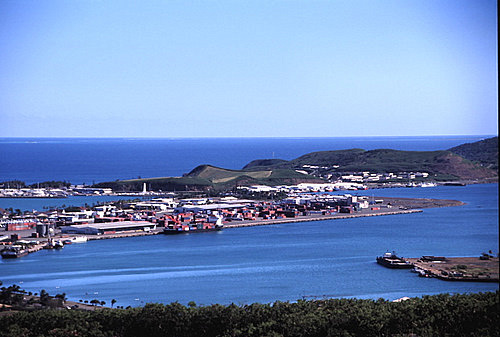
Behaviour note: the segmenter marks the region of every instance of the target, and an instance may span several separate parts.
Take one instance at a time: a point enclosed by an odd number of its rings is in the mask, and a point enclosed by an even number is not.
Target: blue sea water
[[[200,164],[208,164],[233,169],[240,169],[254,159],[277,158],[290,160],[312,151],[337,150],[355,148],[370,149],[385,148],[404,150],[444,150],[464,143],[477,141],[490,136],[473,136],[386,137],[286,138],[175,138],[171,139],[117,138],[104,139],[100,138],[0,138],[0,181],[19,180],[31,183],[53,180],[64,180],[76,184],[100,182],[143,177],[179,176],[190,171]]]
[[[389,250],[396,250],[401,256],[418,257],[423,255],[476,256],[490,250],[498,254],[498,184],[486,184],[461,187],[445,187],[375,190],[366,191],[368,195],[457,199],[466,202],[465,206],[428,209],[421,213],[413,214],[285,224],[246,228],[228,229],[215,233],[204,233],[175,236],[157,236],[95,241],[67,246],[61,251],[41,251],[16,260],[0,260],[0,278],[6,284],[19,284],[28,291],[39,292],[42,288],[53,294],[65,292],[71,300],[91,300],[95,298],[109,302],[115,298],[118,305],[142,305],[149,302],[169,303],[175,301],[185,304],[194,300],[197,304],[228,303],[244,304],[256,302],[293,301],[303,298],[337,298],[344,297],[396,299],[405,296],[421,296],[426,294],[494,291],[499,288],[496,283],[452,282],[421,278],[407,270],[391,270],[375,264],[375,257]]]
[[[117,305],[142,305],[148,302],[195,302],[199,304],[292,301],[302,298],[331,298],[346,297],[395,299],[399,297],[441,293],[461,293],[497,290],[499,284],[451,282],[421,278],[406,270],[391,270],[375,264],[375,257],[389,250],[395,250],[402,256],[417,257],[422,255],[477,256],[490,249],[498,254],[498,184],[485,184],[460,187],[443,186],[427,188],[368,190],[365,195],[454,199],[466,202],[465,206],[430,209],[418,214],[321,221],[224,230],[220,232],[174,236],[157,236],[95,241],[67,246],[61,251],[41,251],[16,260],[0,260],[0,278],[5,285],[18,284],[27,291],[38,292],[44,288],[52,294],[65,292],[71,300],[117,300]],[[291,159],[311,151],[357,148],[392,148],[404,150],[439,150],[482,139],[486,136],[454,137],[390,137],[368,138],[186,139],[0,139],[0,181],[18,179],[30,183],[49,180],[65,180],[77,183],[129,178],[180,175],[203,163],[236,169],[257,158],[276,158]],[[19,199],[9,207],[28,209],[50,206],[56,202],[84,202],[76,198],[59,200]],[[12,200],[0,199],[0,208]],[[85,199],[88,204],[104,200]]]

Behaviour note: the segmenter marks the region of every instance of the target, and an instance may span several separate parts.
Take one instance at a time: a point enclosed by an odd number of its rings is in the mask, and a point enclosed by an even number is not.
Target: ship
[[[1,254],[2,258],[17,258],[22,257],[28,255],[29,251],[22,246],[17,245],[13,245],[8,247],[3,250],[2,250]]]
[[[49,238],[47,243],[48,244],[44,246],[44,249],[60,249],[64,247],[64,244],[62,240],[54,240],[53,238]]]
[[[220,216],[215,223],[210,223],[206,222],[200,223],[182,223],[176,220],[166,225],[163,230],[163,234],[178,234],[195,233],[215,231],[219,231],[223,229],[222,219]]]
[[[391,252],[387,252],[382,256],[378,256],[376,259],[377,263],[389,268],[400,269],[409,269],[413,268],[413,264],[400,257],[397,256],[395,252],[389,253]]]

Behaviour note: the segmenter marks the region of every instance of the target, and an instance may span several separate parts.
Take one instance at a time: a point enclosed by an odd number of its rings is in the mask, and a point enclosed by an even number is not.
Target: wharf
[[[413,264],[416,269],[421,271],[419,275],[426,277],[434,277],[442,280],[451,281],[489,282],[499,282],[499,257],[489,257],[485,258],[483,254],[483,257],[447,257],[443,259],[435,259],[437,260],[418,258],[407,258],[406,260]]]
[[[407,214],[424,212],[422,210],[416,209],[410,210],[393,210],[395,211],[379,210],[367,211],[349,214],[347,213],[337,213],[329,215],[325,215],[317,214],[319,215],[298,216],[294,218],[271,219],[267,220],[248,220],[238,221],[238,223],[225,223],[223,228],[232,228],[245,227],[269,225],[275,224],[294,223],[314,221],[331,220],[346,219],[364,217]]]
[[[318,214],[305,216],[298,216],[294,218],[271,219],[255,220],[244,220],[236,222],[224,223],[224,229],[246,227],[261,226],[268,225],[317,221],[325,220],[344,219],[375,216],[392,215],[418,213],[423,211],[415,209],[413,210],[396,210],[392,211],[382,210],[373,210],[350,214],[341,213],[329,215]],[[86,235],[89,240],[94,240],[111,239],[131,237],[156,235],[162,233],[163,228],[152,230],[148,232],[138,231],[140,232],[125,232],[112,234],[94,235]]]
[[[47,244],[47,242],[45,241],[31,246],[31,247],[27,249],[28,251],[28,253],[33,253],[42,250]]]

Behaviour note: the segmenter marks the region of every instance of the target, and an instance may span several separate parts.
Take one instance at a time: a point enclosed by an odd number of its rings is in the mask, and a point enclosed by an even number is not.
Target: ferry
[[[2,250],[1,254],[2,258],[17,258],[22,257],[28,255],[29,251],[22,246],[18,245],[13,245],[15,246],[10,246]]]
[[[396,255],[395,252],[389,253],[391,252],[387,252],[382,256],[378,256],[376,259],[377,263],[389,268],[400,269],[409,269],[413,268],[413,264]]]

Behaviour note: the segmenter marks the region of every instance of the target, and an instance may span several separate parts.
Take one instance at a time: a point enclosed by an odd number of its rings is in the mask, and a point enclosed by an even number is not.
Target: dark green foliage
[[[477,162],[483,166],[493,169],[498,170],[498,137],[494,137],[486,139],[473,143],[468,143],[457,146],[448,150],[463,157],[471,161]]]
[[[10,188],[12,189],[17,188],[17,189],[21,188],[25,188],[26,186],[25,181],[13,180],[12,181],[8,181],[0,182],[0,188]]]
[[[53,310],[43,310],[32,312],[23,312],[7,316],[0,316],[0,336],[124,336],[202,336],[206,337],[225,336],[285,336],[289,337],[312,336],[498,336],[497,324],[499,317],[499,292],[462,295],[451,295],[445,294],[412,299],[397,303],[381,300],[340,299],[311,301],[300,300],[296,303],[278,302],[272,304],[230,305],[192,306],[187,307],[175,302],[169,305],[149,304],[141,308],[115,309],[104,309],[93,311]]]
[[[111,188],[115,191],[142,191],[144,182],[147,186],[147,190],[177,191],[202,190],[212,186],[211,182],[207,180],[194,177],[166,177],[164,178],[134,179],[132,180],[121,180],[110,182],[104,182],[93,185],[93,187],[102,188]]]
[[[243,167],[243,170],[253,170],[258,169],[262,167],[267,168],[274,166],[281,165],[287,163],[288,161],[281,159],[258,159],[252,161]]]
[[[66,188],[72,185],[68,182],[62,181],[49,181],[31,184],[32,185],[26,185],[25,181],[14,180],[12,181],[0,182],[0,188],[8,188],[6,187],[15,188],[27,188],[25,187],[34,188]]]
[[[274,162],[270,167],[262,166],[263,160],[259,161],[259,169],[274,169],[278,168],[287,169],[296,169],[301,168],[305,165],[311,165],[329,167],[332,172],[352,172],[369,171],[374,173],[399,172],[425,172],[445,177],[469,179],[482,179],[496,176],[497,172],[488,168],[480,166],[449,151],[403,151],[388,149],[380,149],[368,151],[360,149],[352,149],[348,150],[328,151],[313,152],[309,153],[290,161]],[[332,169],[334,165],[338,167],[334,170]]]

